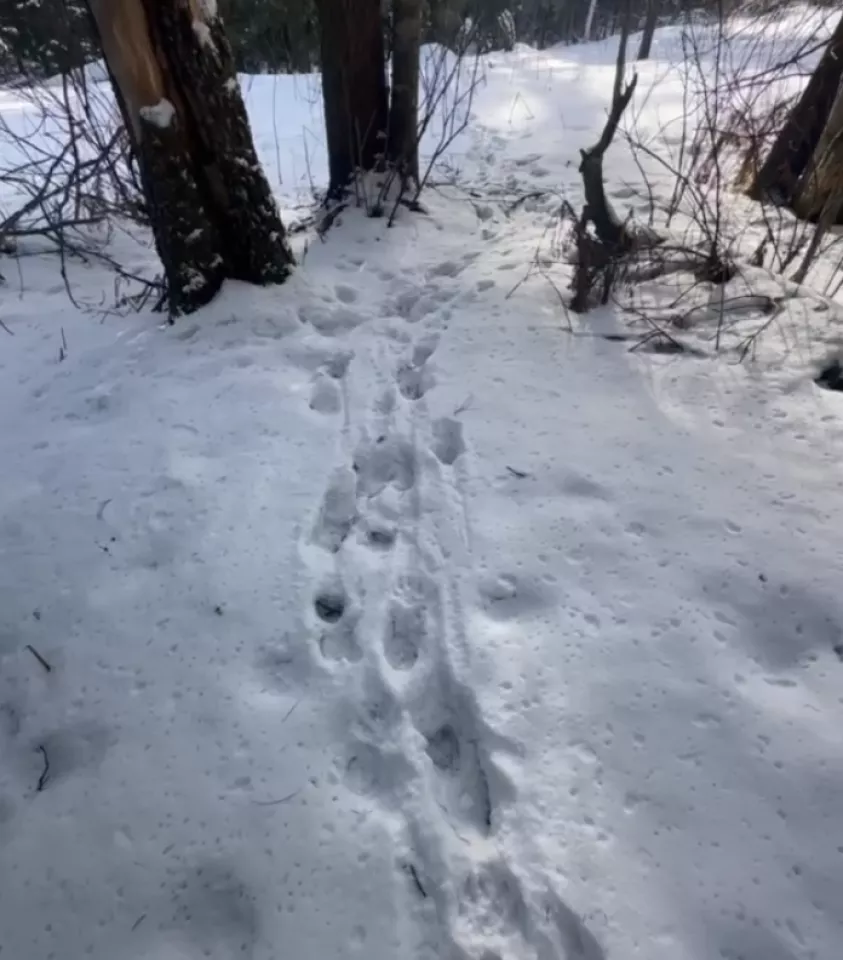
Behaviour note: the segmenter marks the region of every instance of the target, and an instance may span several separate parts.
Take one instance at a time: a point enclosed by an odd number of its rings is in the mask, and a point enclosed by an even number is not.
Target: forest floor
[[[843,397],[813,383],[840,330],[836,303],[804,290],[746,360],[712,349],[712,325],[685,331],[698,350],[672,355],[631,348],[629,319],[616,304],[576,318],[559,301],[571,270],[546,245],[562,195],[578,203],[577,155],[601,130],[613,75],[611,43],[537,53],[524,48],[486,58],[469,128],[450,146],[418,215],[402,211],[393,227],[349,209],[324,237],[296,236],[300,268],[284,287],[264,290],[232,285],[204,312],[168,327],[157,314],[115,312],[113,278],[101,266],[69,263],[72,304],[54,259],[32,254],[2,261],[0,383],[0,956],[14,960],[215,960],[366,956],[366,960],[838,960],[843,939],[843,597],[842,477]],[[246,78],[256,140],[289,221],[325,170],[316,78]],[[641,116],[655,123],[680,102],[671,74],[675,36],[659,33],[641,87],[662,75]],[[109,242],[133,270],[155,268],[147,238],[116,234]],[[606,169],[616,200],[639,205],[635,167],[619,158]],[[762,270],[752,275],[772,289],[784,280]],[[5,116],[26,110],[4,93]],[[695,291],[703,306],[721,292]]]

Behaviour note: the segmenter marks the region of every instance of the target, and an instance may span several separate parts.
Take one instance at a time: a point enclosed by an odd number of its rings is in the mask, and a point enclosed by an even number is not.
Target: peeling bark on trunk
[[[271,191],[257,159],[228,41],[212,1],[202,0],[88,0],[116,93],[138,158],[156,245],[166,273],[171,310],[188,313],[211,300],[226,277],[264,285],[285,280],[294,262]]]
[[[798,183],[815,152],[827,122],[843,76],[843,18],[841,18],[821,59],[804,90],[758,171],[748,193],[755,200],[771,200],[790,205],[795,197]]]
[[[369,171],[381,168],[385,158],[388,103],[386,80],[384,40],[379,0],[316,0],[320,23],[323,103],[325,115],[330,177],[329,196],[335,198],[343,195],[357,171]]]
[[[404,181],[419,182],[418,142],[418,100],[422,11],[421,0],[393,0],[392,69],[392,83],[390,108],[388,124],[388,160],[400,173]]]

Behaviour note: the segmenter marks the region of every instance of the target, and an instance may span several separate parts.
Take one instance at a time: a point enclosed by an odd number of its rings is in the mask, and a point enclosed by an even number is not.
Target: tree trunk
[[[392,76],[391,99],[388,123],[388,160],[399,172],[405,185],[411,181],[418,184],[419,178],[418,145],[418,102],[422,9],[421,0],[393,0]]]
[[[843,74],[843,17],[841,17],[821,60],[758,171],[748,192],[754,200],[770,199],[786,204],[793,203],[799,180],[814,154],[834,103]]]
[[[385,68],[384,41],[379,0],[317,0],[321,29],[322,87],[329,161],[329,197],[343,196],[356,172],[382,168],[385,155],[388,105]]]
[[[584,30],[584,40],[587,42],[591,40],[593,22],[597,6],[597,0],[590,0],[585,23]]]
[[[295,263],[272,195],[257,158],[228,42],[214,0],[89,0],[89,5],[121,109],[137,155],[156,244],[166,274],[170,306],[174,313],[191,312],[211,300],[226,277],[261,284],[284,281]]]
[[[841,85],[813,154],[797,186],[793,203],[794,210],[799,217],[812,220],[818,218],[832,198],[840,194],[843,189],[843,83]]]
[[[637,57],[638,61],[648,59],[650,55],[652,43],[659,13],[659,0],[648,0],[646,16],[642,38]]]

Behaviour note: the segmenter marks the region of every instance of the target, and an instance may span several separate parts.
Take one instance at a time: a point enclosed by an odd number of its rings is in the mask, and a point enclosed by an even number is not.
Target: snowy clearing
[[[612,43],[537,52],[523,48],[487,57],[469,128],[449,149],[421,215],[402,214],[393,228],[350,210],[320,239],[296,237],[300,267],[282,288],[228,287],[205,312],[167,327],[158,315],[113,313],[114,280],[102,266],[68,263],[72,305],[55,261],[30,248],[0,262],[0,419],[0,871],[0,956],[20,960],[215,960],[366,956],[368,960],[838,960],[843,940],[843,603],[840,598],[843,400],[811,379],[840,341],[838,304],[807,289],[792,297],[792,312],[764,332],[756,362],[647,353],[607,337],[627,329],[616,308],[566,317],[552,283],[527,273],[565,195],[578,204],[578,152],[600,133],[612,81]],[[314,77],[255,77],[244,80],[257,146],[289,222],[327,176],[318,87]],[[663,30],[642,70],[640,118],[655,127],[681,108],[675,33]],[[643,208],[634,168],[619,143],[606,167],[616,201]],[[148,241],[117,231],[108,242],[133,272],[155,270]],[[26,107],[4,91],[0,111],[24,125]],[[759,268],[756,286],[771,291],[788,282]],[[570,271],[555,258],[547,269],[561,291]],[[750,205],[734,197],[735,219],[753,216]],[[710,326],[689,335],[710,347]],[[657,308],[664,289],[641,293]],[[686,307],[710,302],[704,289]]]

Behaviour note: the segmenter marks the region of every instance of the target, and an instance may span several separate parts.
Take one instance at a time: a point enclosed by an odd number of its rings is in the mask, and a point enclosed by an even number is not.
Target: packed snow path
[[[172,960],[361,957],[384,960],[838,960],[843,939],[843,663],[840,512],[841,399],[817,389],[796,361],[773,376],[722,362],[647,355],[594,335],[616,320],[597,313],[566,333],[556,293],[540,279],[518,286],[556,203],[552,196],[512,211],[447,190],[428,193],[429,216],[404,216],[393,230],[352,212],[309,250],[291,282],[270,292],[232,286],[201,316],[162,328],[151,315],[96,318],[71,309],[51,261],[23,259],[0,304],[0,422],[0,959]],[[549,81],[516,55],[504,59],[465,147],[465,162],[487,186],[519,171],[539,182],[573,177],[535,102]],[[74,291],[89,303],[110,292],[110,277],[77,267]],[[508,140],[514,90],[533,107]]]
[[[703,370],[659,359],[650,369],[616,343],[562,336],[544,294],[502,298],[503,236],[482,256],[435,223],[441,212],[388,235],[377,221],[338,228],[281,295],[233,287],[203,320],[155,330],[146,316],[95,325],[88,316],[63,316],[69,359],[57,362],[55,321],[19,315],[3,358],[3,556],[2,785],[0,941],[11,957],[169,958],[310,956],[566,958],[834,958],[840,934],[840,690],[836,446],[822,415],[802,423],[798,399],[770,396],[732,371],[733,398],[713,398]],[[673,377],[693,377],[695,402],[686,407],[670,392]],[[53,666],[46,673],[27,645]]]

